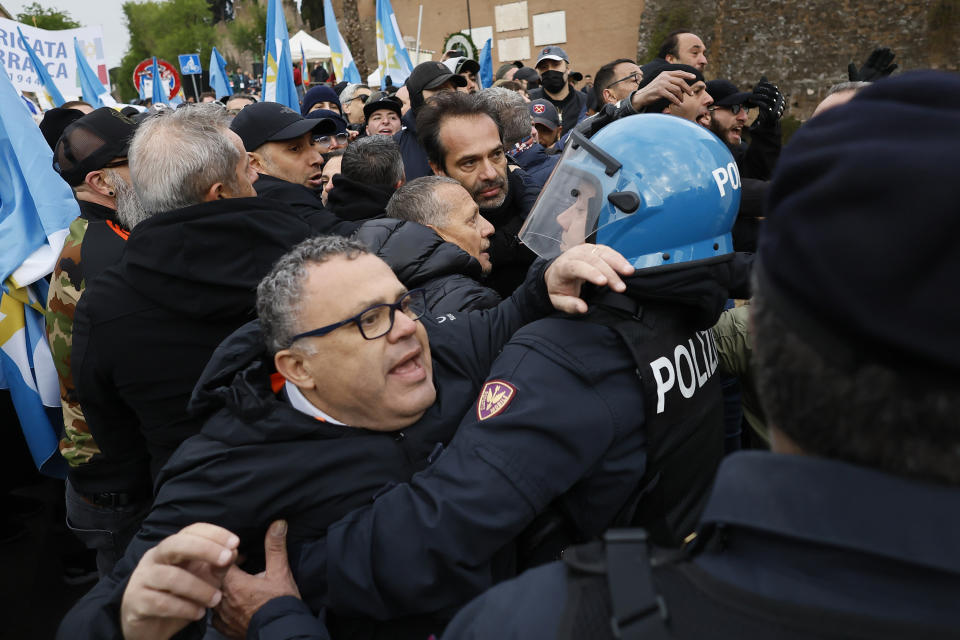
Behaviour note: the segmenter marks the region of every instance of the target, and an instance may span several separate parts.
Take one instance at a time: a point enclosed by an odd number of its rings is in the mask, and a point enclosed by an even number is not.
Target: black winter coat
[[[359,223],[345,220],[337,216],[324,206],[318,194],[302,185],[296,184],[265,174],[259,174],[258,180],[253,184],[259,197],[266,201],[282,203],[290,207],[307,220],[315,228],[317,233],[341,235],[346,236],[357,230]]]
[[[191,412],[207,419],[200,434],[186,442],[170,460],[158,479],[158,492],[152,511],[112,574],[105,577],[64,617],[58,638],[120,638],[118,611],[128,576],[146,551],[187,524],[203,521],[226,527],[241,537],[241,552],[249,554],[246,570],[261,570],[264,533],[273,519],[286,518],[289,524],[287,540],[294,567],[300,543],[324,537],[327,525],[377,498],[385,489],[410,478],[435,460],[472,404],[496,355],[517,329],[551,310],[542,277],[548,263],[540,262],[514,296],[494,309],[438,318],[422,317],[429,335],[437,400],[417,423],[401,431],[381,432],[321,422],[300,412],[271,390],[272,359],[266,354],[257,323],[248,324],[229,337],[212,356],[191,399]],[[422,620],[390,623],[380,627],[370,619],[328,619],[331,629],[348,637],[428,637]],[[303,599],[317,611],[325,593],[300,580]],[[203,630],[194,628],[186,630],[189,637],[199,637]]]
[[[404,128],[394,136],[394,140],[398,143],[404,164],[406,182],[419,177],[434,175],[434,171],[430,168],[427,154],[418,141],[414,111],[410,109],[401,119]]]
[[[217,345],[234,330],[255,317],[255,288],[279,257],[300,241],[318,233],[316,216],[299,214],[277,202],[266,206],[261,198],[236,198],[209,202],[158,215],[139,224],[130,236],[122,260],[90,283],[78,305],[74,327],[73,368],[78,394],[93,437],[108,459],[137,459],[149,456],[152,477],[182,441],[198,432],[201,423],[187,415],[187,402],[198,377]],[[117,478],[115,468],[101,490],[94,485],[97,469],[95,456],[84,471],[89,480],[85,490],[122,491],[127,478]],[[141,477],[142,467],[130,471],[130,479]],[[131,491],[144,488],[127,486]]]
[[[480,263],[456,245],[445,241],[431,229],[416,223],[391,219],[384,219],[365,223],[355,236],[391,266],[400,281],[410,289],[425,288],[428,313],[435,315],[450,312],[460,312],[494,307],[502,300],[495,291],[481,284],[482,273]]]
[[[384,217],[386,206],[396,189],[391,186],[367,184],[353,180],[341,174],[337,174],[332,177],[334,187],[329,191],[327,204],[328,208],[342,220],[353,221],[363,221]]]

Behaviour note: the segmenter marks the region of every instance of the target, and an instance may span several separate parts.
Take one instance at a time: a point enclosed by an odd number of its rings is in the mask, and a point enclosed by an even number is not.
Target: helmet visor
[[[585,242],[594,243],[598,229],[597,222],[605,202],[603,194],[615,191],[619,170],[609,177],[605,172],[605,166],[582,145],[568,145],[532,209],[519,233],[520,240],[540,257],[549,259],[555,257],[565,250]]]

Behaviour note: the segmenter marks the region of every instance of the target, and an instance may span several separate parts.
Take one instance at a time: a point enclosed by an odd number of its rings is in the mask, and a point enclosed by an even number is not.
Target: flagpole
[[[416,51],[416,61],[413,66],[419,64],[420,51],[421,37],[422,13],[423,6],[421,3],[419,6],[418,29],[417,28]]]

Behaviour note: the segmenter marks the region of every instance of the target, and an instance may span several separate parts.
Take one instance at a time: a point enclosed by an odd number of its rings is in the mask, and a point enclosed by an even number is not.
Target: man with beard
[[[461,56],[449,59],[443,62],[451,71],[463,77],[466,81],[466,85],[457,90],[471,94],[477,93],[480,89],[478,77],[480,70],[479,63],[473,59]]]
[[[132,121],[110,108],[101,108],[76,120],[64,130],[55,148],[54,167],[71,187],[80,206],[81,215],[72,224],[51,278],[46,309],[47,337],[58,373],[64,428],[59,450],[68,463],[66,499],[67,524],[83,543],[97,552],[97,567],[101,575],[108,573],[135,532],[144,511],[150,505],[147,499],[134,500],[124,504],[112,504],[89,474],[91,457],[102,454],[91,434],[78,399],[72,372],[73,324],[77,305],[87,285],[106,269],[120,260],[130,230],[143,217],[136,194],[131,186],[127,155],[130,141],[136,127]]]
[[[540,74],[541,82],[541,87],[527,92],[531,100],[543,98],[549,100],[557,109],[560,115],[560,122],[564,129],[568,131],[572,130],[577,123],[585,117],[587,103],[586,96],[581,92],[573,88],[569,83],[570,68],[568,55],[562,48],[555,46],[548,46],[542,50],[537,60],[535,67]]]
[[[769,181],[780,154],[782,137],[780,121],[784,106],[784,99],[778,88],[763,77],[752,92],[741,92],[731,81],[723,79],[712,80],[706,84],[706,89],[712,98],[710,129],[729,146],[737,162],[742,177]],[[759,107],[759,115],[750,127],[746,127],[750,109]],[[745,130],[750,139],[749,145],[744,139]]]
[[[433,173],[455,179],[470,193],[484,217],[492,223],[496,231],[491,238],[490,257],[494,267],[489,284],[503,297],[509,296],[522,281],[535,255],[519,242],[517,235],[540,190],[521,168],[508,166],[503,140],[503,133],[495,118],[474,96],[457,92],[446,92],[436,96],[417,115],[419,138],[426,152]]]
[[[322,155],[327,149],[320,141],[320,137],[336,135],[337,125],[329,118],[308,119],[285,106],[274,102],[263,102],[250,105],[237,114],[229,128],[239,136],[249,157],[252,169],[259,175],[255,187],[258,196],[266,200],[283,203],[316,219],[312,223],[320,232],[347,235],[356,229],[356,225],[339,219],[324,207],[318,193],[323,188],[322,173],[323,160]]]

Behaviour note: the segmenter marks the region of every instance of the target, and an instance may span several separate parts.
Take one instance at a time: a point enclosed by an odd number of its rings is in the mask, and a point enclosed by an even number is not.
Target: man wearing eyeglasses
[[[349,84],[343,91],[340,96],[341,103],[344,114],[347,118],[350,124],[364,124],[364,119],[363,108],[366,101],[372,93],[371,89],[365,85],[357,84]]]
[[[614,104],[629,97],[632,93],[638,89],[643,79],[643,73],[638,65],[633,60],[622,58],[604,65],[597,71],[594,89],[598,99],[598,104]]]
[[[241,139],[249,157],[251,166],[259,176],[255,188],[259,197],[286,203],[301,212],[312,216],[320,232],[346,235],[354,231],[359,224],[341,220],[324,208],[318,192],[323,188],[322,170],[323,162],[322,155],[336,145],[337,125],[331,118],[307,118],[279,103],[263,102],[246,106],[233,120],[230,127]]]
[[[225,340],[212,357],[194,392],[191,409],[208,419],[201,434],[184,445],[164,469],[152,511],[121,562],[70,613],[60,627],[63,636],[125,637],[168,637],[217,603],[222,570],[211,573],[200,563],[184,563],[210,549],[213,541],[178,533],[154,549],[160,540],[199,520],[234,531],[249,570],[258,571],[264,533],[273,520],[286,518],[291,549],[324,535],[327,526],[433,463],[473,404],[498,353],[518,328],[554,310],[583,314],[587,306],[578,297],[583,282],[623,290],[621,277],[633,269],[617,252],[605,247],[578,246],[551,262],[538,262],[516,294],[490,311],[426,317],[423,290],[406,290],[385,262],[371,254],[362,243],[334,236],[316,236],[299,244],[279,260],[257,289],[259,323],[250,323]],[[379,623],[367,618],[331,618],[327,619],[337,637],[372,637]],[[425,637],[438,623],[431,615],[386,623],[393,637]],[[300,594],[313,609],[321,607],[322,587],[305,582]],[[393,636],[401,628],[411,635]]]
[[[710,129],[728,145],[736,160],[742,178],[769,180],[780,154],[782,138],[780,120],[783,110],[783,96],[775,86],[764,78],[752,91],[739,91],[735,84],[728,80],[722,79],[713,80],[707,83],[707,91],[715,101],[710,108],[711,114]],[[758,113],[753,109],[760,111],[755,120],[748,128],[752,114]],[[749,146],[744,139],[745,130],[749,139]]]

